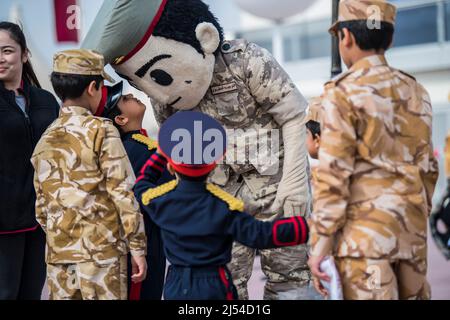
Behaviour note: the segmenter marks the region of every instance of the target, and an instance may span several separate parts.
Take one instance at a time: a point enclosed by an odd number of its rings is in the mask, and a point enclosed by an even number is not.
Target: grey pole
[[[333,36],[332,37],[332,55],[331,74],[331,78],[335,77],[335,76],[340,74],[342,72],[341,59],[339,51],[339,42],[337,37]],[[333,23],[338,20],[339,10],[339,0],[333,0],[332,3],[332,23]]]

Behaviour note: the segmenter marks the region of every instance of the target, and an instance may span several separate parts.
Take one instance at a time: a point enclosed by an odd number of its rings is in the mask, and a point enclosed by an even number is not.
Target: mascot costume
[[[245,202],[246,211],[260,219],[268,220],[295,214],[310,215],[311,199],[308,177],[309,168],[305,144],[306,101],[287,74],[266,50],[244,40],[224,41],[222,28],[206,4],[199,0],[105,0],[81,47],[101,52],[118,74],[136,88],[146,93],[151,100],[156,120],[160,123],[179,110],[191,110],[203,112],[218,120],[227,130],[228,140],[227,155],[234,154],[235,159],[228,159],[217,166],[209,180]],[[262,269],[268,279],[265,286],[264,299],[306,299],[314,297],[309,270],[307,266],[307,245],[301,246],[260,251]],[[247,284],[252,271],[255,251],[235,242],[232,260],[229,266],[241,299],[248,299]],[[258,148],[250,152],[251,146]]]

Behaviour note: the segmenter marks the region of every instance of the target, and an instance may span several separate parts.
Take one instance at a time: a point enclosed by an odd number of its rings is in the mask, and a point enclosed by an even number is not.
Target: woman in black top
[[[40,299],[41,293],[45,280],[45,235],[39,226],[35,218],[35,196],[33,182],[33,171],[30,160],[34,147],[47,127],[57,118],[59,111],[58,103],[52,94],[42,89],[29,60],[29,53],[23,32],[18,25],[7,22],[0,22],[0,299]]]

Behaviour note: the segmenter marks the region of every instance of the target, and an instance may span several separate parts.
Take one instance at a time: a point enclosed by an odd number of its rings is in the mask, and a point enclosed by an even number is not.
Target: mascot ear
[[[206,54],[211,54],[215,52],[220,44],[220,40],[219,33],[216,27],[211,23],[205,22],[201,22],[203,23],[198,24],[195,31],[197,38],[200,43],[203,50]]]

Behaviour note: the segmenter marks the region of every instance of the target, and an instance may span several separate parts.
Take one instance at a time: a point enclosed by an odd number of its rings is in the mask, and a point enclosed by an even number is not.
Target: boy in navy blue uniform
[[[151,155],[156,151],[157,143],[147,135],[146,131],[142,127],[143,118],[146,108],[144,104],[130,94],[128,95],[122,95],[123,87],[123,81],[112,87],[104,87],[102,99],[96,115],[111,119],[120,132],[122,141],[136,176],[139,176],[144,165]],[[143,214],[144,218],[145,230],[147,237],[147,243],[148,253],[146,257],[148,268],[147,277],[143,282],[135,283],[128,281],[129,287],[129,300],[160,300],[162,295],[166,265],[166,260],[163,248],[160,231],[147,214]],[[157,184],[162,184],[175,178],[165,169],[160,179],[158,179]],[[129,280],[131,275],[130,260],[129,262]]]
[[[226,138],[225,130],[217,121],[202,113],[186,111],[177,113],[164,122],[160,130],[158,140],[160,144],[158,151],[151,156],[144,167],[143,174],[138,178],[134,189],[136,197],[146,212],[161,229],[166,256],[171,263],[166,280],[164,291],[164,300],[205,300],[209,299],[222,300],[230,300],[237,299],[237,293],[226,265],[230,262],[232,245],[234,239],[247,246],[262,249],[302,244],[307,242],[309,229],[304,218],[299,216],[268,222],[258,221],[244,211],[244,203],[214,185],[206,182],[208,175],[225,152]],[[175,172],[177,179],[159,186],[158,181],[167,164],[169,171]]]

